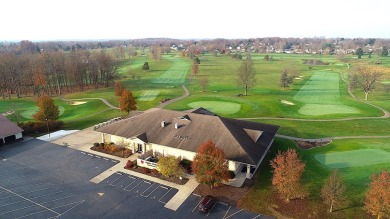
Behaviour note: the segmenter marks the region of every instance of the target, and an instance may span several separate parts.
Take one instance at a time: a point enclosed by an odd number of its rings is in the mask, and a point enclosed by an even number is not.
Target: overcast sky
[[[301,37],[390,38],[390,0],[372,0],[368,1],[342,0],[231,0],[220,1],[216,0],[99,0],[92,1],[85,0],[1,0],[0,5],[0,41],[27,40],[35,41],[44,40],[77,40],[100,39],[127,39],[161,37],[185,39],[216,38],[292,37]]]

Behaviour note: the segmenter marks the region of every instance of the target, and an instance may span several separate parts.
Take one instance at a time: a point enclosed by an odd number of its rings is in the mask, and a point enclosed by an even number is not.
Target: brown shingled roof
[[[197,152],[199,146],[208,140],[212,141],[220,148],[224,150],[227,159],[254,165],[257,164],[266,152],[268,146],[279,128],[279,126],[258,123],[246,121],[224,118],[211,113],[206,113],[205,109],[183,112],[161,109],[144,113],[124,120],[98,128],[97,131],[127,138],[136,137],[142,135],[142,139],[147,139],[147,142],[171,147],[193,152]],[[262,132],[255,143],[252,136],[248,135],[248,130],[253,130],[254,133],[257,130]],[[165,121],[165,127],[161,126],[161,121]],[[177,122],[178,129],[174,128]]]
[[[23,131],[20,127],[15,124],[1,114],[0,115],[0,138],[3,138],[14,135]]]

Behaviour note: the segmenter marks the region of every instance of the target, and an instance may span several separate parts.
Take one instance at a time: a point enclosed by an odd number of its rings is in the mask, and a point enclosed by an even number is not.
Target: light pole
[[[50,138],[50,133],[49,126],[48,122],[49,123],[48,119],[46,117],[46,121],[48,133],[48,137]]]

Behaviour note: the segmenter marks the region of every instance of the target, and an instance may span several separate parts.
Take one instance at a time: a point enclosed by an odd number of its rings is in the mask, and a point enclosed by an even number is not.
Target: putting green
[[[142,96],[137,100],[142,101],[151,101],[155,99],[158,95],[160,92],[161,91],[152,90],[148,90],[144,92]]]
[[[363,166],[390,162],[390,153],[386,151],[378,149],[362,149],[358,150],[339,152],[321,154],[317,154],[314,156],[317,161],[326,166],[332,168],[342,168],[359,166]]]
[[[358,112],[360,111],[355,108],[344,105],[335,105],[317,104],[306,104],[300,108],[298,112],[301,114],[306,115],[310,115],[315,116],[327,114],[347,113],[360,113]]]
[[[24,110],[21,114],[24,118],[28,119],[32,119],[32,115],[36,113],[39,109],[37,106],[30,106],[32,107],[24,108]],[[60,106],[58,106],[60,113],[61,116],[64,113],[65,109],[64,107]]]
[[[342,104],[340,98],[339,77],[339,73],[325,72],[316,72],[305,85],[302,86],[293,99],[300,102],[305,103],[298,111],[300,114],[307,115],[313,115],[340,114],[359,113],[359,110],[349,106]]]
[[[214,113],[219,114],[225,114],[223,115],[233,114],[239,112],[241,108],[241,105],[236,103],[231,102],[219,101],[196,101],[188,104],[189,107],[193,108],[197,108],[202,107]]]

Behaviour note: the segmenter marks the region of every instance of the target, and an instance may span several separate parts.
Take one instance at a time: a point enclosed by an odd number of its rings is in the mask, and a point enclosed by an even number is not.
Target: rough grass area
[[[314,156],[316,160],[330,168],[343,168],[359,166],[365,166],[370,165],[390,162],[390,153],[386,151],[378,149],[363,149],[361,150],[357,150],[340,152],[317,154]]]
[[[142,96],[137,100],[140,101],[151,101],[155,99],[156,99],[156,98],[160,92],[161,91],[153,90],[148,90],[144,92]]]
[[[359,113],[359,110],[349,106],[342,104],[340,99],[339,74],[330,72],[315,72],[308,82],[302,86],[293,99],[300,102],[305,103],[298,111],[300,114],[307,115],[319,115],[336,114],[340,114]]]
[[[187,105],[192,108],[197,108],[202,107],[212,112],[217,114],[221,114],[225,115],[237,113],[241,109],[241,105],[236,103],[231,102],[215,101],[195,101],[197,102],[192,102]]]
[[[171,67],[163,74],[159,77],[152,79],[152,83],[165,84],[181,84],[185,82],[185,79],[190,66],[189,62],[185,61],[182,59],[175,57],[167,57],[165,58],[169,60],[173,63]]]

